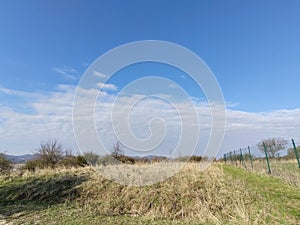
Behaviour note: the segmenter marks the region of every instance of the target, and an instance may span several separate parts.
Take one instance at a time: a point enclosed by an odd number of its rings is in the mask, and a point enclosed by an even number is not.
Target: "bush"
[[[64,167],[70,168],[73,167],[83,167],[88,165],[88,164],[84,158],[83,156],[77,156],[70,155],[63,157],[59,162],[55,164],[55,167],[59,167],[59,166]],[[23,169],[27,170],[31,172],[35,172],[38,168],[42,169],[44,168],[48,168],[47,164],[45,164],[42,158],[38,157],[37,158],[27,161],[25,165],[24,164]],[[54,167],[50,167],[53,168],[55,168]]]
[[[43,164],[41,160],[39,159],[33,159],[28,161],[27,161],[23,168],[23,169],[27,170],[31,172],[36,172],[34,171],[38,168],[41,168]]]
[[[78,165],[84,167],[82,166],[87,166],[88,164],[88,163],[84,157],[82,156],[77,156],[77,159]]]
[[[0,174],[4,174],[5,175],[9,174],[12,168],[12,166],[11,162],[7,159],[6,158],[4,155],[5,154],[0,153]]]
[[[52,169],[59,166],[68,167],[82,167],[87,165],[87,162],[83,156],[75,156],[73,155],[71,150],[69,150],[63,149],[62,145],[57,142],[56,140],[52,140],[42,144],[40,146],[37,150],[36,158],[31,160],[27,161],[23,169],[33,172],[38,168],[42,169],[47,168],[52,168]]]
[[[203,158],[201,157],[203,156],[192,155],[194,156],[190,156],[192,157],[188,160],[191,162],[201,162]]]
[[[128,164],[135,164],[135,159],[132,157],[127,156],[123,155],[118,155],[120,156],[113,157],[123,163]]]
[[[88,164],[84,158],[85,157],[79,156],[67,155],[69,156],[65,156],[58,164],[58,166],[71,167],[83,167],[87,165],[88,165]]]
[[[106,166],[107,165],[111,165],[120,164],[120,161],[119,161],[114,157],[110,155],[106,155],[108,156],[99,157],[98,162],[97,160],[97,164]]]
[[[287,151],[287,155],[281,158],[290,159],[296,159],[296,156],[294,148],[289,148]],[[300,146],[297,146],[296,150],[297,150],[299,156],[300,152]]]
[[[91,151],[89,152],[85,152],[83,155],[83,157],[87,163],[93,166],[95,166],[99,158],[99,155]]]
[[[62,160],[64,152],[64,151],[61,144],[60,144],[55,140],[49,140],[48,142],[44,143],[43,142],[37,150],[37,154],[39,155],[39,160],[41,164],[42,167],[49,167],[54,168],[59,161]]]
[[[190,156],[185,156],[176,158],[177,161],[184,162],[188,162],[186,161],[191,162],[200,162],[208,159],[207,158],[207,157],[200,156],[194,155]]]
[[[123,155],[116,156],[108,155],[107,156],[101,157],[100,156],[96,164],[103,165],[115,165],[123,163],[126,164],[135,164],[136,161],[135,158]]]

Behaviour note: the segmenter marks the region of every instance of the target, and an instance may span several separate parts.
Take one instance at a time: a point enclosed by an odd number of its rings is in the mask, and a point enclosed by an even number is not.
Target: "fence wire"
[[[226,164],[237,166],[245,169],[254,171],[258,173],[269,174],[277,177],[290,184],[300,187],[300,163],[299,159],[300,153],[300,142],[296,142],[294,147],[293,143],[294,142],[290,141],[283,146],[279,151],[272,151],[272,147],[267,145],[254,145],[232,151],[225,154],[223,158]]]

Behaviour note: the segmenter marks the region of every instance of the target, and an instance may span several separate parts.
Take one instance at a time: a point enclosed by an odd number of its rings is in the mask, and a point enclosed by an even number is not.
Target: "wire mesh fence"
[[[256,145],[250,146],[229,152],[225,153],[223,157],[226,164],[237,166],[248,170],[252,170],[259,173],[268,174],[275,176],[281,179],[290,184],[300,187],[300,162],[299,158],[300,148],[300,142],[294,142],[294,140],[289,141],[283,141],[281,144],[277,142],[274,145],[272,142],[268,143],[263,143]]]

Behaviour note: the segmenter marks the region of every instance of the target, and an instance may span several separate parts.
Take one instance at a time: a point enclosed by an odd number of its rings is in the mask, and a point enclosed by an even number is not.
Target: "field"
[[[163,182],[148,186],[141,187],[123,186],[102,178],[90,168],[70,169],[40,170],[33,174],[27,172],[21,175],[16,175],[8,178],[0,177],[0,224],[300,224],[300,170],[295,167],[291,169],[282,169],[280,174],[268,175],[261,171],[247,171],[236,166],[214,163],[207,171],[199,171],[198,163],[189,163],[179,173]]]
[[[296,160],[270,159],[271,176],[278,178],[286,183],[296,187],[300,188],[300,170],[299,168]],[[253,167],[252,169],[251,165],[249,161],[247,161],[245,166],[245,164],[235,163],[231,163],[229,162],[230,165],[234,165],[241,168],[245,169],[249,171],[255,172],[259,174],[265,174],[268,172],[268,168],[265,159],[260,159],[262,160],[255,160],[253,163]]]

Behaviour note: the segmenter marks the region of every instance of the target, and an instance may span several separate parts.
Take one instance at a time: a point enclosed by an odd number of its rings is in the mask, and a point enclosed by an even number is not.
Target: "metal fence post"
[[[268,156],[267,151],[267,149],[265,143],[263,142],[264,149],[267,163],[268,167],[268,174],[271,174],[271,170]]]
[[[247,168],[243,155],[241,147],[240,150],[240,159],[246,169],[247,169]]]
[[[235,164],[237,167],[237,158],[235,150],[233,152],[234,154],[234,158]]]
[[[253,162],[251,153],[250,148],[248,145],[248,150],[251,164],[251,168],[253,169]]]
[[[239,157],[240,167],[242,163],[242,156],[241,147],[240,149],[240,153]]]
[[[292,139],[293,146],[296,157],[298,164],[299,169],[300,167],[300,162],[297,148],[295,144],[294,139]]]

